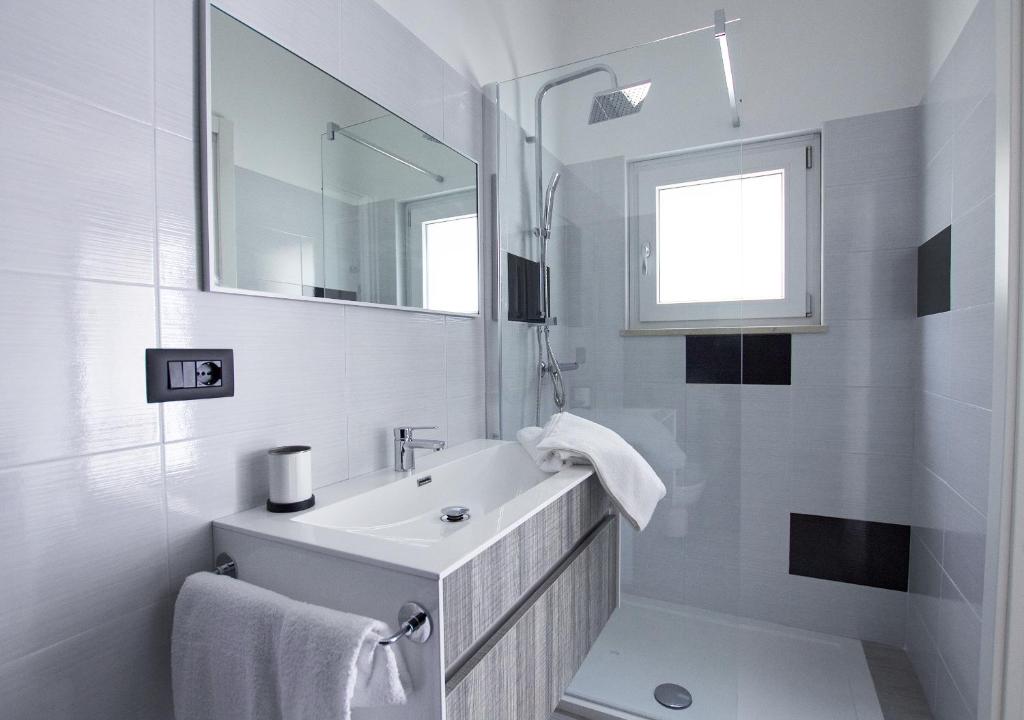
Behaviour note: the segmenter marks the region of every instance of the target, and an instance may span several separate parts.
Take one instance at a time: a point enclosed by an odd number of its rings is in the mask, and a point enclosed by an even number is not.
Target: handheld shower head
[[[560,173],[556,171],[551,176],[544,195],[543,212],[541,220],[541,226],[544,239],[549,238],[551,230],[555,192],[560,179]]]

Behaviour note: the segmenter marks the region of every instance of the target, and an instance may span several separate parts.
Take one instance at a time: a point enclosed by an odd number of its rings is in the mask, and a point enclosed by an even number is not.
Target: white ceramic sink
[[[437,453],[418,450],[417,470],[409,472],[380,471],[316,489],[317,506],[301,513],[276,514],[257,508],[216,521],[215,525],[284,541],[438,578],[498,539],[587,478],[593,472],[588,466],[572,467],[555,474],[541,472],[517,443],[491,440],[477,440]],[[469,519],[458,522],[445,522],[441,518],[443,508],[460,505],[469,509]]]
[[[513,443],[498,443],[474,453],[445,462],[430,469],[414,471],[408,480],[396,481],[295,517],[293,521],[365,535],[407,544],[431,545],[458,531],[469,527],[475,519],[479,523],[488,522],[487,515],[549,478],[551,474],[540,471],[518,445]],[[441,517],[443,508],[455,506],[469,508],[469,519],[459,522],[443,521]],[[420,449],[421,456],[430,456]]]

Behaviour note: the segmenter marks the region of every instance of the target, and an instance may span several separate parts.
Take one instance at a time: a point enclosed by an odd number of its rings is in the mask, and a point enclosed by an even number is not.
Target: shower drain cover
[[[693,701],[691,693],[685,688],[677,684],[671,683],[664,683],[656,687],[654,691],[654,696],[658,703],[665,707],[672,709],[685,709],[690,707]]]

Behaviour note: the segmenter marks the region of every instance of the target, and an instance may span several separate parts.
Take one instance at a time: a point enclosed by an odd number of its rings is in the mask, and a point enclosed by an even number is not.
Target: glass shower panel
[[[702,378],[698,366],[687,381],[687,336],[627,333],[630,272],[640,272],[644,259],[636,236],[642,225],[655,223],[654,212],[637,212],[637,164],[715,147],[723,177],[742,177],[744,126],[734,127],[719,45],[710,27],[694,32],[502,83],[498,86],[499,126],[499,241],[502,307],[500,313],[500,437],[513,440],[520,427],[545,423],[556,409],[551,374],[539,370],[547,358],[541,323],[512,319],[508,288],[520,281],[521,259],[538,263],[541,256],[542,199],[536,191],[558,173],[547,254],[550,301],[548,329],[552,352],[562,368],[566,410],[612,428],[638,449],[663,480],[669,493],[642,534],[622,523],[621,561],[624,604],[602,638],[618,635],[624,645],[605,655],[597,648],[569,691],[581,707],[613,707],[645,717],[675,717],[653,700],[651,680],[675,668],[683,675],[703,663],[688,642],[677,643],[663,629],[682,617],[695,622],[742,613],[749,535],[744,526],[744,470],[745,456],[741,385]],[[738,717],[742,640],[727,633],[715,640],[713,695],[721,718]],[[611,68],[620,86],[651,82],[640,111],[590,125],[592,101],[613,84],[607,72],[600,71],[560,85],[558,81],[598,64]],[[721,286],[736,285],[744,274],[743,248],[736,246],[723,255]],[[732,64],[738,80],[742,80],[740,21],[728,24]],[[543,96],[541,169],[536,170],[536,99],[539,89],[557,84]],[[745,216],[734,207],[723,219],[740,228]],[[635,659],[630,659],[630,642],[644,642]],[[715,345],[719,336],[700,336]]]

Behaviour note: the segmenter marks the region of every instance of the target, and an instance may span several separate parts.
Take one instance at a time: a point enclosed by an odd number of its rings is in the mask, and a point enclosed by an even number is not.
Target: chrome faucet
[[[447,443],[442,440],[431,440],[413,439],[412,435],[415,430],[428,429],[438,429],[437,426],[421,426],[415,427],[403,426],[394,428],[394,432],[395,471],[401,472],[415,470],[415,459],[414,452],[416,448],[438,451],[445,449]]]

